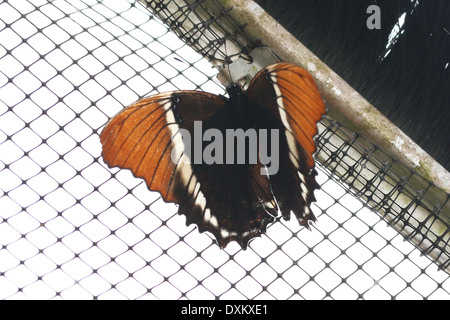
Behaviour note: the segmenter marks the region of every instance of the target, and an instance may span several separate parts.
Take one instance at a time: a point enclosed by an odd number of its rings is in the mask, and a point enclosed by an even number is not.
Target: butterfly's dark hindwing
[[[267,176],[261,174],[261,163],[252,164],[237,164],[236,153],[231,164],[226,162],[227,156],[226,142],[223,140],[223,162],[210,164],[202,163],[192,163],[193,171],[200,185],[199,192],[199,197],[206,199],[206,206],[202,208],[202,214],[198,216],[190,213],[191,208],[190,204],[180,205],[180,212],[187,215],[188,222],[195,222],[199,227],[200,231],[209,231],[215,236],[221,247],[225,247],[228,242],[236,240],[244,249],[250,239],[261,234],[277,213],[277,209],[270,190],[269,180]],[[257,110],[253,106],[247,106],[248,112],[240,116],[236,115],[234,101],[229,100],[224,108],[202,122],[203,133],[210,129],[218,130],[226,140],[227,130],[241,129],[246,130],[255,127],[254,120],[247,116]],[[209,143],[204,142],[204,147]]]

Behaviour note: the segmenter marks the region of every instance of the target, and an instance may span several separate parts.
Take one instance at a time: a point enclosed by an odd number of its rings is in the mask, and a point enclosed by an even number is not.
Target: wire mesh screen
[[[99,134],[107,121],[125,106],[149,94],[176,89],[194,89],[223,94],[224,89],[215,79],[217,71],[210,62],[218,62],[215,46],[196,48],[200,55],[179,39],[191,38],[197,45],[201,36],[227,37],[229,24],[221,34],[201,32],[201,24],[183,34],[181,26],[159,12],[175,2],[161,1],[147,3],[167,24],[151,14],[143,4],[130,0],[53,0],[1,0],[0,9],[0,299],[32,298],[97,299],[326,299],[446,299],[450,298],[448,221],[444,218],[443,210],[448,203],[448,196],[418,175],[410,171],[359,136],[326,118],[322,121],[318,138],[318,181],[321,186],[312,209],[319,220],[310,231],[300,227],[297,222],[280,220],[269,227],[265,235],[252,241],[244,252],[234,241],[221,251],[207,233],[199,233],[193,225],[187,226],[184,217],[178,215],[176,205],[164,203],[158,193],[150,192],[142,180],[134,178],[128,170],[108,169],[102,161]],[[201,1],[196,5],[179,6],[180,12],[197,16],[205,28],[210,26]],[[210,42],[220,47],[225,42],[208,38]],[[244,36],[238,27],[238,44]]]

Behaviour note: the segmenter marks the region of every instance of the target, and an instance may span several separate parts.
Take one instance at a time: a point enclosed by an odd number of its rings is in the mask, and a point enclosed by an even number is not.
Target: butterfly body
[[[229,95],[228,102],[229,107],[233,109],[232,111],[236,114],[238,118],[243,119],[251,119],[251,116],[249,114],[251,107],[251,103],[241,85],[237,84],[238,83],[234,83],[229,86],[225,89]]]
[[[300,224],[308,227],[308,221],[315,220],[309,204],[315,201],[313,191],[319,187],[315,180],[314,162],[312,156],[315,150],[313,138],[317,131],[316,123],[325,112],[324,104],[312,78],[306,71],[292,64],[280,63],[265,68],[256,75],[245,92],[239,84],[233,84],[227,88],[229,98],[198,91],[176,91],[158,94],[141,100],[126,108],[109,122],[100,135],[103,148],[102,155],[107,165],[130,169],[135,176],[144,178],[149,188],[160,192],[165,201],[178,203],[179,213],[186,215],[187,224],[195,223],[201,231],[212,232],[222,248],[235,239],[244,249],[249,240],[265,232],[266,227],[280,215],[289,220],[291,212],[296,216]],[[241,144],[232,144],[241,138]],[[266,145],[262,142],[266,134]],[[187,140],[183,132],[189,135]]]

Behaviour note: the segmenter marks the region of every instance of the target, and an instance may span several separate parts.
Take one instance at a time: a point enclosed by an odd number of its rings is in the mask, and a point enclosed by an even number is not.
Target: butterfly
[[[259,71],[249,84],[247,90],[235,82],[226,88],[229,97],[198,91],[183,90],[160,93],[144,98],[125,108],[109,121],[101,132],[102,156],[107,166],[130,169],[135,176],[144,179],[149,189],[160,193],[165,202],[172,202],[178,204],[178,213],[186,215],[186,225],[195,224],[201,232],[209,232],[213,234],[220,247],[224,248],[231,241],[235,241],[245,250],[249,241],[265,232],[268,225],[281,217],[288,221],[292,212],[302,226],[310,228],[309,223],[316,220],[310,206],[315,199],[314,191],[320,187],[316,181],[313,156],[316,150],[314,137],[317,133],[317,123],[326,112],[325,105],[313,78],[307,71],[296,65],[282,62],[270,65]],[[229,132],[242,134],[233,137],[234,141],[243,136],[244,148],[234,145],[224,138]],[[253,132],[262,133],[254,137]],[[225,141],[227,146],[220,149]],[[269,139],[269,131],[273,134]]]

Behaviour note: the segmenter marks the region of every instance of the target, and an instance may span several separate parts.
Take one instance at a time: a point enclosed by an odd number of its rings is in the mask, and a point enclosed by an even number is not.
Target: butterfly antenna
[[[173,59],[179,62],[189,65],[189,63],[183,60],[182,59],[175,56],[173,56]]]
[[[225,59],[224,59],[226,66],[227,67],[229,76],[230,84],[234,82],[233,81],[230,68],[229,65],[230,67],[231,60],[230,60],[227,52],[226,37],[224,40]]]

